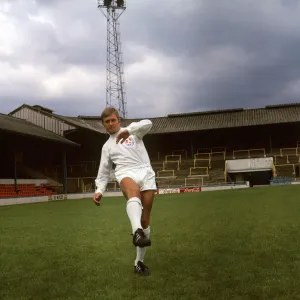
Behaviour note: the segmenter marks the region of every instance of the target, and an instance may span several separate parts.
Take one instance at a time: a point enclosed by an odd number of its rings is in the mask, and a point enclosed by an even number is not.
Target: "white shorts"
[[[153,190],[157,190],[155,178],[155,173],[151,167],[144,167],[142,168],[133,169],[122,172],[116,172],[115,175],[117,181],[119,185],[123,178],[128,177],[132,179],[132,180],[136,182],[140,189],[140,191]]]

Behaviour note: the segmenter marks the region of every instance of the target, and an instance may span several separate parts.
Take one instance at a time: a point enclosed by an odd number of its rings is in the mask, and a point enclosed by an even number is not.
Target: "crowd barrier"
[[[93,198],[94,193],[78,193],[74,194],[64,194],[44,196],[26,197],[8,198],[4,198],[0,199],[0,206],[5,206],[21,204],[39,203],[65,200]],[[210,186],[195,187],[165,188],[161,188],[157,190],[156,194],[160,195],[169,194],[191,193],[195,193],[208,191],[212,191],[234,189],[249,188],[249,183],[245,182],[247,183],[241,184],[225,184]],[[123,196],[122,192],[118,191],[112,191],[110,192],[105,192],[103,197],[112,197]]]
[[[43,196],[27,197],[8,198],[4,198],[0,199],[0,206],[5,206],[21,204],[39,203],[57,201],[77,199],[84,199],[88,198],[92,199],[95,193],[77,193],[75,194],[64,194]],[[197,187],[159,188],[155,194],[161,195],[172,194],[191,193],[195,193],[211,191],[229,190],[236,189],[241,189],[250,188],[249,182],[237,184],[223,184],[207,186]],[[300,179],[298,180],[282,179],[284,180],[274,180],[270,182],[270,186],[283,185],[291,185],[300,184]],[[118,191],[112,191],[110,192],[105,192],[103,197],[112,197],[123,196],[122,192]]]
[[[277,179],[270,181],[270,185],[272,186],[281,185],[291,185],[289,184],[295,185],[300,184],[300,179],[288,178],[284,179]]]
[[[184,193],[199,192],[214,191],[221,190],[240,189],[245,188],[249,188],[250,186],[248,182],[241,184],[226,184],[214,185],[198,187],[187,187],[173,188],[169,188],[159,189],[157,194],[175,194]]]

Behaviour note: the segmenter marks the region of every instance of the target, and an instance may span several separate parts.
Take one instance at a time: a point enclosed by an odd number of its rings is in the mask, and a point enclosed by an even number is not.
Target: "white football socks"
[[[135,266],[136,266],[138,261],[144,262],[144,259],[147,247],[142,247],[144,248],[138,247],[136,247],[136,255]],[[143,230],[147,238],[150,238],[150,226],[147,227],[149,228],[143,229]]]
[[[131,197],[127,202],[126,210],[132,227],[132,232],[134,235],[135,231],[139,228],[142,228],[141,223],[142,208],[142,204],[140,199],[136,197]]]

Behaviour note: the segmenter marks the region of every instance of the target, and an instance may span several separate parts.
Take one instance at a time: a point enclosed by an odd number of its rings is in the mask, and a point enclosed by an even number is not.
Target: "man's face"
[[[109,134],[113,134],[119,131],[120,129],[120,122],[116,115],[114,114],[113,114],[109,116],[104,118],[103,121],[104,126]]]

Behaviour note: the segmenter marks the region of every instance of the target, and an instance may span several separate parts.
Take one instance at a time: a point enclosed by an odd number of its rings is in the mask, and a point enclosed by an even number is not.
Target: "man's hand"
[[[99,206],[100,206],[100,202],[102,197],[102,194],[100,193],[96,193],[94,196],[93,200],[96,205]]]
[[[126,130],[124,130],[118,134],[117,138],[116,139],[116,140],[117,145],[120,141],[121,139],[121,144],[129,137],[129,133],[128,130],[124,129]]]

